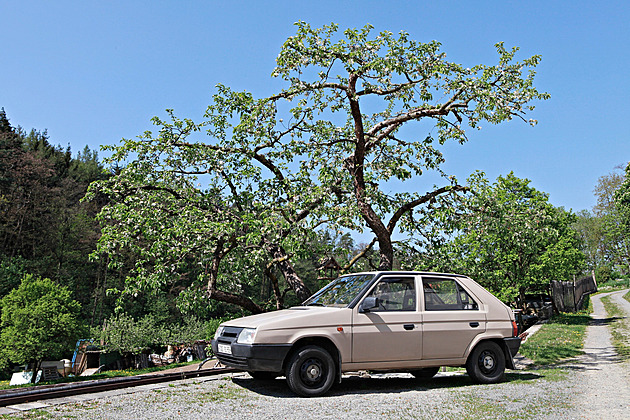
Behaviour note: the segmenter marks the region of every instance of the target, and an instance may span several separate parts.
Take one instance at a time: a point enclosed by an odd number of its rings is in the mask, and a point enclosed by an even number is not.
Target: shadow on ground
[[[354,376],[344,378],[341,384],[335,384],[327,396],[360,394],[371,393],[375,394],[384,393],[399,393],[413,391],[428,391],[433,389],[481,386],[473,383],[467,374],[449,374],[447,375],[439,375],[429,380],[422,380],[411,377],[387,377],[387,375],[379,375],[369,378]],[[282,398],[299,398],[289,390],[284,377],[271,380],[258,380],[248,377],[233,378],[233,383],[261,395]],[[544,374],[529,372],[513,372],[506,374],[506,382],[515,381],[529,381],[544,378]]]
[[[589,325],[598,326],[605,326],[609,325],[618,320],[624,319],[627,317],[611,317],[607,318],[597,319],[592,319]]]

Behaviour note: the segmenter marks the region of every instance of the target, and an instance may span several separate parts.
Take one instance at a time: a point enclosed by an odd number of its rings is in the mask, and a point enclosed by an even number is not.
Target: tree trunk
[[[264,312],[263,308],[258,305],[246,297],[215,289],[208,288],[208,297],[212,299],[228,303],[237,305],[255,314]]]
[[[271,285],[276,299],[276,309],[279,310],[283,308],[284,304],[284,299],[283,295],[280,291],[277,278],[271,269],[271,263],[265,270],[265,274],[270,280]]]
[[[312,293],[304,283],[295,271],[285,250],[280,245],[271,243],[265,239],[265,246],[268,251],[276,262],[277,265],[289,285],[295,292],[300,301],[304,301],[310,297]]]
[[[37,379],[37,375],[40,367],[41,365],[41,360],[35,360],[33,363],[33,367],[32,374],[31,383],[35,384]]]
[[[233,245],[222,239],[218,241],[210,267],[207,267],[207,273],[208,277],[207,288],[208,297],[215,300],[237,305],[255,314],[264,312],[264,309],[247,297],[219,290],[216,288],[220,263],[224,256],[233,248]]]
[[[393,248],[391,238],[391,233],[366,199],[367,191],[364,173],[365,156],[367,151],[367,146],[363,122],[363,116],[360,110],[359,102],[355,94],[356,83],[358,79],[357,75],[351,73],[348,88],[346,92],[349,100],[351,114],[354,121],[355,149],[353,155],[346,160],[345,165],[353,180],[354,188],[354,192],[358,207],[364,219],[377,238],[379,245],[380,261],[378,270],[389,271],[393,268]]]

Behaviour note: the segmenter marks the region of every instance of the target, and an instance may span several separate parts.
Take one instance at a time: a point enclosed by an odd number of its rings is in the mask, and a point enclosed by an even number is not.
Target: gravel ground
[[[502,419],[521,418],[575,418],[565,415],[573,407],[569,402],[572,389],[567,386],[557,387],[567,378],[558,370],[509,374],[509,382],[495,385],[473,385],[465,374],[455,373],[440,374],[433,380],[422,384],[407,374],[375,375],[371,378],[348,377],[326,397],[306,399],[294,397],[282,379],[267,382],[255,381],[245,374],[214,380],[188,380],[150,391],[106,397],[75,404],[67,404],[26,412],[16,417],[26,416],[32,418],[129,419],[183,418],[190,419],[263,418],[267,419],[344,418],[441,418],[445,419],[488,418]]]
[[[124,390],[97,395],[74,397],[76,402],[68,403],[68,399],[48,402],[52,406],[9,415],[10,418],[151,419],[220,419],[253,418],[278,419],[368,418],[399,419],[425,418],[436,419],[613,419],[630,417],[630,365],[618,361],[610,342],[605,311],[600,301],[601,295],[593,298],[596,323],[588,328],[584,355],[573,363],[552,369],[521,371],[510,371],[504,383],[492,385],[473,385],[465,373],[457,372],[440,373],[431,381],[421,382],[406,374],[374,375],[370,378],[348,375],[327,397],[306,399],[295,397],[288,389],[284,380],[257,381],[245,374],[237,374],[231,377],[193,379],[145,387],[143,391]],[[615,302],[624,307],[630,317],[630,303],[616,297],[622,292],[615,292]]]

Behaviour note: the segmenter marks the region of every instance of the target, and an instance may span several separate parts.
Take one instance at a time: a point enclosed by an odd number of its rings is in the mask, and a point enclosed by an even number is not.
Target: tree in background
[[[600,281],[600,271],[604,276],[601,280],[605,281],[609,278],[612,265],[609,259],[612,255],[606,251],[610,248],[606,246],[607,243],[602,216],[598,216],[587,210],[583,210],[576,214],[577,218],[574,227],[581,239],[586,260],[586,269],[589,271],[595,271],[597,280]]]
[[[46,359],[57,360],[72,350],[77,338],[81,337],[83,331],[80,316],[81,308],[79,303],[72,298],[72,294],[67,288],[55,283],[49,279],[43,279],[30,275],[26,275],[18,288],[14,289],[0,301],[1,309],[0,327],[0,363],[5,365],[11,362],[20,364],[33,363],[33,375],[32,382],[35,382],[41,362]]]
[[[613,194],[614,206],[613,204],[615,218],[607,223],[606,229],[608,234],[617,240],[615,243],[622,270],[627,274],[630,270],[630,234],[630,162],[625,168],[625,176],[620,177],[621,182]]]
[[[625,181],[624,174],[618,171],[624,167],[620,165],[616,167],[614,171],[599,178],[594,190],[595,197],[597,201],[591,212],[586,210],[578,213],[578,220],[575,226],[583,239],[588,268],[595,271],[598,281],[606,281],[616,274],[628,273],[630,266],[630,245],[627,230],[624,226],[623,217],[624,212],[623,205],[619,206],[618,195],[622,189]]]
[[[430,261],[424,260],[422,264],[433,264],[432,269],[465,273],[474,278],[505,302],[516,302],[518,307],[523,307],[526,293],[547,292],[550,280],[568,280],[583,269],[584,259],[578,234],[572,227],[577,217],[569,212],[551,205],[548,201],[548,195],[530,186],[530,180],[517,178],[511,173],[504,177],[499,176],[494,184],[490,184],[480,172],[468,179],[471,194],[457,216],[449,221],[453,238],[436,251],[440,257]]]

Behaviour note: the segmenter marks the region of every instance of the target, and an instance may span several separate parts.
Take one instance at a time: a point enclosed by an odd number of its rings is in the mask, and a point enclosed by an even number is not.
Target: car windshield
[[[358,275],[352,275],[341,277],[333,281],[312,296],[302,304],[306,306],[324,306],[345,307],[349,305],[355,297],[365,289],[374,276],[373,274],[362,274]]]

